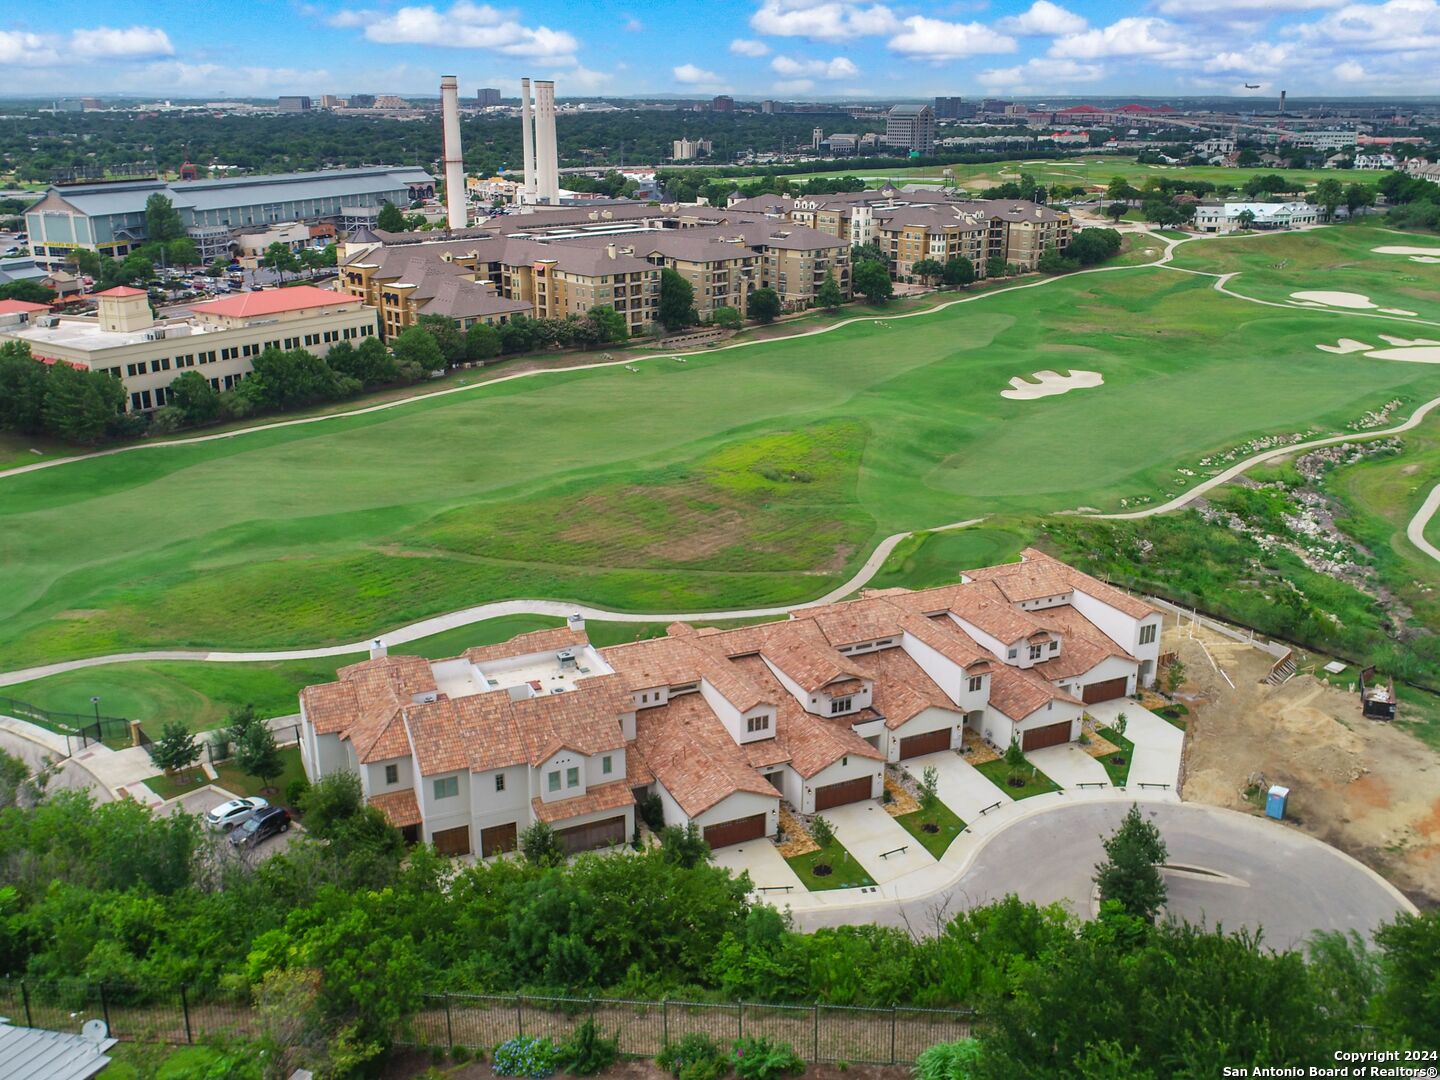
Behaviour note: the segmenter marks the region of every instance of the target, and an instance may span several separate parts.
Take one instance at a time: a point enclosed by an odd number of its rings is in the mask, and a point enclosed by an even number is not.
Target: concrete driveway
[[[943,751],[906,760],[903,766],[913,775],[920,778],[927,766],[934,766],[938,776],[937,792],[941,801],[967,824],[977,822],[982,810],[998,802],[1004,804],[1012,801],[1008,795],[954,751]]]
[[[1113,728],[1119,713],[1124,712],[1127,718],[1125,737],[1134,743],[1135,749],[1126,787],[1135,787],[1141,784],[1164,784],[1174,791],[1178,782],[1184,734],[1165,720],[1132,701],[1121,699],[1086,706],[1086,711],[1099,723]]]
[[[159,813],[187,813],[202,815],[234,797],[231,793],[213,785],[207,785],[164,804]],[[259,861],[287,849],[299,831],[304,831],[293,822],[290,830],[265,839],[256,847],[236,852],[238,857],[248,861]],[[271,805],[278,805],[277,798],[268,798]],[[226,843],[224,851],[234,850]],[[219,834],[222,840],[227,839],[223,834]]]
[[[906,874],[936,863],[935,858],[874,799],[829,809],[822,814],[832,825],[839,840],[877,884],[884,884]]]
[[[748,871],[753,887],[780,907],[784,907],[782,892],[787,885],[793,893],[803,893],[807,891],[805,886],[769,839],[763,838],[712,850],[711,861],[715,864],[732,870],[737,874],[743,871]]]
[[[1029,761],[1063,788],[1069,789],[1078,788],[1083,784],[1099,784],[1110,786],[1109,778],[1103,766],[1075,743],[1068,743],[1028,752],[1024,755]]]

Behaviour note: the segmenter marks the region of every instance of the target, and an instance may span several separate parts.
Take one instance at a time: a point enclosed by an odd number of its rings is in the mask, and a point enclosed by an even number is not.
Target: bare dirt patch
[[[1440,784],[1440,754],[1398,727],[1362,717],[1357,693],[1349,691],[1343,674],[1335,687],[1304,673],[1276,687],[1263,682],[1274,659],[1258,650],[1197,627],[1193,638],[1172,628],[1166,630],[1164,649],[1177,649],[1188,674],[1179,696],[1190,706],[1183,798],[1259,815],[1268,784],[1289,787],[1288,823],[1344,851],[1382,873],[1421,906],[1440,904],[1440,802],[1434,794]],[[1233,689],[1211,662],[1234,682]]]

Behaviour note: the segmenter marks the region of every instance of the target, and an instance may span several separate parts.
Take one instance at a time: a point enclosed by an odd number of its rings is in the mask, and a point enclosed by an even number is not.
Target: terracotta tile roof
[[[761,655],[808,693],[817,691],[835,681],[855,677],[858,672],[830,644],[813,620],[793,620],[770,625],[760,648]]]
[[[415,792],[412,788],[369,797],[368,803],[379,808],[394,827],[399,828],[420,824],[422,819]]]
[[[699,814],[739,791],[780,798],[777,790],[754,771],[741,747],[733,739],[699,694],[681,695],[660,709],[646,710],[637,716],[636,748],[658,780],[689,817]]]
[[[524,763],[528,760],[525,744],[518,731],[507,694],[503,692],[478,694],[456,699],[441,698],[433,703],[410,706],[406,711],[406,720],[415,748],[418,771],[425,776],[468,768],[474,771],[486,771]]]
[[[1081,613],[1067,604],[1035,612],[1036,617],[1061,639],[1061,650],[1055,658],[1036,665],[1035,669],[1052,681],[1085,674],[1106,659],[1113,657],[1134,662],[1135,658],[1122,649]]]
[[[117,286],[94,295],[97,297],[130,297],[147,295],[145,291],[126,286]]]
[[[343,730],[354,718],[358,710],[356,688],[348,682],[336,682],[308,686],[302,689],[299,696],[306,716],[318,735],[333,734]]]
[[[461,655],[473,664],[480,664],[485,661],[525,655],[529,653],[551,652],[588,644],[588,636],[583,632],[572,631],[568,625],[524,633],[501,643],[467,649]]]
[[[1002,587],[1006,596],[1016,602],[1065,593],[1075,588],[1136,619],[1159,613],[1157,608],[1074,568],[1037,549],[1027,548],[1021,552],[1023,562],[964,571],[966,576],[975,580],[989,580]],[[1062,583],[1066,587],[1054,592],[1055,586]]]
[[[363,764],[411,756],[411,746],[405,727],[402,710],[384,721],[367,727],[358,739],[352,735],[352,740],[355,744],[358,761]]]
[[[621,808],[633,805],[635,801],[627,781],[617,781],[612,783],[588,788],[586,795],[545,803],[538,797],[532,799],[532,807],[537,819],[553,824],[586,814]]]
[[[881,753],[851,731],[846,718],[825,719],[806,712],[778,682],[760,657],[754,656],[731,661],[753,682],[771,692],[778,702],[775,741],[790,756],[789,764],[803,777],[808,778],[847,754],[883,761]]]
[[[510,702],[512,715],[527,749],[530,765],[540,765],[562,749],[571,749],[587,756],[623,748],[625,744],[619,721],[620,714],[632,711],[633,704],[620,679],[612,675],[583,678],[569,691]]]
[[[927,708],[936,707],[956,711],[956,706],[913,659],[901,648],[890,648],[857,655],[850,658],[873,680],[872,705],[884,718],[887,729],[895,730]]]
[[[1077,699],[1054,688],[1045,678],[1031,670],[998,664],[992,674],[989,700],[989,704],[1014,721],[1019,722],[1046,706],[1051,701],[1081,704]]]
[[[882,640],[900,634],[900,623],[906,612],[883,595],[870,594],[858,600],[839,603],[796,613],[796,617],[813,621],[833,646]]]
[[[50,306],[46,304],[40,304],[10,299],[0,300],[0,315],[9,314],[28,314],[50,311]]]
[[[358,299],[350,294],[306,285],[287,288],[269,289],[258,292],[251,292],[195,305],[190,309],[194,314],[236,317],[253,317],[321,307],[348,305],[360,306]]]
[[[726,655],[724,643],[729,637],[728,633],[701,635],[691,631],[680,636],[654,639],[611,647],[604,650],[606,660],[621,678],[626,690],[635,691],[663,686],[675,686],[704,680],[739,711],[745,712],[761,704],[773,704],[773,689],[768,694],[734,667]]]

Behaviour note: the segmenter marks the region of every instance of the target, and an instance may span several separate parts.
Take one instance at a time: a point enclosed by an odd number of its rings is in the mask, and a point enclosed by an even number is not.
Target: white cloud
[[[577,66],[551,76],[559,84],[563,84],[564,93],[599,93],[613,80],[613,73]]]
[[[763,6],[750,18],[750,25],[759,32],[775,36],[802,37],[823,41],[840,41],[895,32],[899,24],[893,12],[881,3],[864,6],[844,0],[826,0],[817,4],[811,0],[764,0]]]
[[[8,66],[41,66],[58,63],[60,55],[54,46],[53,40],[29,32],[0,30],[0,64]]]
[[[904,20],[904,31],[892,38],[888,43],[891,50],[913,58],[940,61],[964,58],[980,54],[1014,52],[1017,46],[1015,39],[977,22],[963,24],[946,22],[921,16],[913,16]]]
[[[1020,15],[1003,18],[997,21],[996,28],[1004,32],[1025,36],[1055,36],[1080,32],[1087,28],[1087,22],[1083,17],[1047,0],[1035,0],[1034,4]]]
[[[379,44],[403,44],[485,49],[511,56],[555,59],[573,56],[579,44],[571,34],[543,26],[529,27],[519,23],[509,14],[487,5],[460,0],[443,13],[432,6],[401,7],[389,15],[373,17],[365,22],[364,37]]]
[[[626,32],[637,33],[644,31],[644,25],[642,21],[632,16],[626,19],[623,28]]]
[[[191,63],[176,60],[156,62],[127,69],[109,81],[109,89],[154,93],[160,87],[168,94],[191,92],[210,98],[226,94],[264,97],[268,95],[297,92],[306,93],[334,82],[334,76],[327,69],[305,69],[206,63]]]
[[[1007,68],[986,70],[979,73],[978,80],[989,91],[1053,93],[1073,85],[1097,81],[1107,73],[1099,64],[1084,64],[1068,60],[1058,60],[1036,57],[1023,64]]]
[[[1090,60],[1109,57],[1147,58],[1167,62],[1182,61],[1200,55],[1199,47],[1190,45],[1174,25],[1161,19],[1148,17],[1128,17],[1119,20],[1107,27],[1064,36],[1054,42],[1049,51],[1051,57]]]
[[[676,82],[689,89],[698,91],[717,92],[728,89],[721,75],[715,72],[703,69],[691,62],[672,68],[672,73]]]
[[[1346,82],[1359,82],[1369,78],[1364,68],[1360,63],[1353,61],[1345,61],[1335,67],[1333,72],[1336,77]]]
[[[1232,13],[1259,14],[1287,12],[1297,12],[1338,7],[1346,0],[1159,0],[1155,8],[1164,15],[1180,18],[1207,19]]]
[[[782,55],[774,58],[771,63],[771,67],[777,74],[790,78],[814,77],[832,80],[853,78],[859,74],[859,69],[846,57],[836,57],[828,61],[816,59],[797,59]]]
[[[1258,42],[1245,48],[1222,51],[1204,61],[1202,68],[1206,73],[1220,73],[1229,72],[1265,74],[1278,73],[1293,61],[1295,49],[1289,44],[1273,44],[1266,42]]]
[[[802,78],[799,79],[783,80],[773,83],[773,92],[782,95],[796,95],[808,93],[814,90],[815,84],[813,80]]]
[[[1440,5],[1434,0],[1391,0],[1380,4],[1350,4],[1313,23],[1301,25],[1293,28],[1302,38],[1375,51],[1408,52],[1424,49],[1440,48]]]
[[[762,57],[769,54],[769,48],[765,43],[758,40],[737,38],[731,41],[729,48],[732,53],[743,56],[752,57]]]
[[[143,58],[174,55],[175,50],[165,31],[154,27],[135,26],[124,29],[102,27],[91,29],[77,29],[72,32],[70,49],[76,55],[83,58]]]

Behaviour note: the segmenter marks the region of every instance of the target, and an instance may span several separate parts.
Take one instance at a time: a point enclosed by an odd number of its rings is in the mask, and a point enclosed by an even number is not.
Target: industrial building
[[[533,106],[531,95],[531,80],[524,77],[521,81],[521,110],[525,183],[521,193],[521,202],[558,205],[560,198],[557,139],[556,134],[554,81],[535,79]]]
[[[345,228],[348,220],[372,220],[386,201],[401,205],[434,195],[435,179],[419,167],[379,167],[262,176],[171,182],[155,179],[105,181],[55,186],[24,214],[33,254],[40,266],[53,270],[66,262],[77,247],[119,258],[146,242],[146,202],[155,193],[168,197],[201,252],[224,249],[230,232],[249,226],[294,222],[333,221]]]

